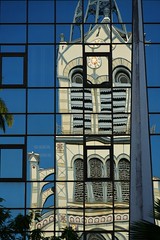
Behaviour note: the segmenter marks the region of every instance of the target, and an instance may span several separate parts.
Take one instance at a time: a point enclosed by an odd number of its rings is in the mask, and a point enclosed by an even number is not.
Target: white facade
[[[129,172],[130,150],[129,138],[130,126],[130,103],[131,93],[130,89],[131,81],[131,44],[117,45],[117,43],[125,43],[125,41],[116,28],[112,29],[113,42],[115,42],[112,53],[112,59],[102,53],[109,53],[110,34],[111,30],[107,19],[104,19],[98,37],[95,37],[100,25],[96,25],[87,35],[85,39],[85,52],[92,54],[96,52],[97,56],[91,56],[87,57],[87,79],[90,84],[102,84],[109,81],[110,75],[113,77],[113,93],[111,87],[101,88],[100,85],[96,88],[83,88],[84,75],[83,72],[83,54],[82,45],[75,44],[69,45],[65,42],[61,42],[59,48],[57,72],[58,70],[59,92],[59,111],[61,114],[61,135],[56,137],[56,154],[57,158],[56,175],[56,209],[56,227],[57,231],[63,229],[65,226],[70,225],[80,232],[83,231],[83,222],[85,218],[87,232],[98,229],[105,231],[113,231],[113,215],[117,229],[128,230],[129,218],[128,212],[129,210],[129,183],[115,183],[115,198],[114,205],[115,209],[113,214],[113,202],[112,186],[113,182],[88,182],[84,184],[74,182],[78,179],[83,180],[82,172],[84,157],[84,152],[83,131],[89,135],[86,144],[90,147],[97,147],[88,151],[87,156],[87,164],[90,177],[94,177],[94,173],[92,167],[93,163],[99,172],[97,176],[106,178],[108,174],[111,154],[109,149],[111,148],[112,116],[113,112],[113,132],[121,134],[114,137],[114,178],[118,181],[125,171],[129,182]],[[43,193],[41,192],[42,186],[33,184],[32,191],[32,201],[31,206],[43,208],[43,204],[48,196],[54,193],[49,189]],[[32,180],[39,179],[43,179],[49,174],[54,173],[54,169],[43,170],[39,169],[39,160],[32,154],[30,155]],[[53,230],[54,211],[41,216],[43,220],[36,226],[44,230]],[[117,239],[125,239],[125,233],[116,233]],[[111,234],[101,234],[107,239],[111,239]],[[85,208],[91,208],[90,212],[86,210],[84,215],[84,197],[85,199]],[[109,73],[109,64],[112,64],[112,73],[114,74]],[[85,114],[82,109],[84,106]],[[123,211],[117,208],[123,208]],[[129,39],[127,43],[131,43]],[[121,169],[124,165],[125,169]]]
[[[59,117],[60,130],[56,137],[56,165],[55,169],[40,169],[39,159],[36,154],[30,153],[31,169],[31,180],[42,180],[55,171],[55,183],[54,187],[55,191],[51,188],[42,192],[43,184],[32,183],[32,191],[31,206],[35,208],[43,208],[46,199],[51,195],[55,194],[56,201],[51,208],[52,210],[42,215],[42,221],[35,226],[45,231],[51,231],[55,229],[57,233],[67,226],[72,226],[83,239],[83,233],[88,231],[87,240],[97,239],[108,240],[112,239],[112,235],[119,240],[124,240],[128,239],[129,220],[129,204],[130,148],[130,123],[131,101],[131,34],[126,35],[123,31],[110,25],[110,21],[108,17],[104,17],[101,23],[94,26],[85,36],[83,45],[79,39],[74,42],[69,42],[61,41],[59,46],[57,64],[57,72],[59,92],[58,91]],[[159,188],[155,185],[155,191],[159,196]],[[52,236],[52,233],[46,233],[47,236]]]

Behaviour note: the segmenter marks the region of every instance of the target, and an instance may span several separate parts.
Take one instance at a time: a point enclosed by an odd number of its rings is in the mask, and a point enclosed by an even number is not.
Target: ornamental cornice
[[[85,217],[85,225],[105,224],[108,224],[113,222],[113,214],[105,214],[107,215],[97,216],[92,216]],[[51,223],[54,222],[54,215],[51,215],[49,216],[36,224],[36,227],[39,229],[41,229]],[[84,220],[84,219],[82,216],[68,215],[68,219],[70,224],[82,225]],[[117,222],[125,222],[129,221],[129,214],[127,213],[123,213],[125,214],[115,214],[114,217],[114,221]],[[67,218],[65,214],[60,214],[59,217],[62,220],[60,221],[67,224]],[[57,216],[56,218],[56,223],[57,221]]]

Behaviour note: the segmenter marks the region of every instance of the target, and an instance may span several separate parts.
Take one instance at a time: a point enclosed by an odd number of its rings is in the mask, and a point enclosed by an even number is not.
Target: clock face
[[[101,65],[101,58],[96,56],[91,56],[93,57],[87,57],[87,63],[90,68],[95,69],[100,67]]]

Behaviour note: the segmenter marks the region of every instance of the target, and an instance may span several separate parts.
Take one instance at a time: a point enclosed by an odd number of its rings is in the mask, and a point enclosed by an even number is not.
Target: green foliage
[[[2,114],[0,114],[0,129],[4,130],[2,131],[5,132],[5,122],[4,118]]]
[[[130,235],[131,235],[133,239],[138,240],[159,240],[160,238],[160,227],[158,225],[142,220],[137,222],[136,222],[132,224],[130,231]],[[155,203],[155,219],[160,220],[160,200],[158,199]]]
[[[77,232],[76,234],[76,230],[75,232],[71,226],[67,227],[65,227],[60,238],[62,239],[69,240],[79,240],[80,238],[79,239]]]
[[[25,239],[25,236],[27,236],[29,240],[75,240],[79,240],[78,234],[73,229],[71,226],[67,227],[64,228],[61,234],[61,236],[43,237],[43,233],[42,233],[41,229],[37,229],[30,231],[30,225],[33,219],[38,222],[40,220],[40,216],[37,214],[30,213],[25,216],[21,215],[23,214],[19,214],[14,218],[12,218],[10,211],[7,209],[1,204],[4,200],[5,199],[0,198],[0,239],[3,240],[21,240]]]
[[[25,236],[27,236],[29,240],[42,240],[43,238],[42,233],[40,229],[36,229],[30,232],[30,225],[33,218],[33,214],[31,213],[25,216],[21,215],[23,214],[19,214],[14,218],[12,218],[12,217],[9,210],[5,208],[1,203],[0,205],[0,239],[3,240],[21,240],[25,239]],[[1,197],[0,199],[0,203],[4,201]],[[38,219],[36,215],[35,220],[38,221],[39,217]]]
[[[7,209],[1,204],[4,200],[5,199],[0,198],[0,240],[22,240],[26,238],[24,237],[28,237],[29,240],[73,240],[79,240],[78,234],[73,229],[71,226],[67,227],[64,228],[61,234],[61,236],[43,237],[43,233],[42,233],[41,229],[37,229],[30,231],[30,225],[33,219],[37,222],[40,220],[40,216],[37,214],[30,213],[25,216],[21,215],[23,214],[19,214],[14,218],[12,218],[12,216],[9,210]]]
[[[30,235],[30,240],[40,240],[44,239],[42,235],[41,229],[36,229],[32,231]]]
[[[12,218],[10,211],[7,209],[1,204],[4,200],[5,199],[0,198],[0,239],[3,240],[21,240],[25,239],[25,236],[27,236],[29,240],[79,240],[80,238],[77,233],[71,226],[67,227],[64,228],[61,234],[61,236],[43,237],[43,233],[42,233],[41,229],[36,229],[32,231],[30,231],[30,225],[32,220],[38,221],[40,220],[38,215],[33,215],[33,213],[27,214],[29,215],[23,216],[22,214],[18,214],[15,218]],[[143,220],[141,221],[135,222],[131,227],[130,234],[134,240],[159,240],[160,238],[160,227],[155,224]],[[160,220],[160,200],[155,201],[155,216],[157,220]]]
[[[31,224],[31,219],[29,215],[23,216],[22,214],[18,214],[11,222],[9,225],[10,228],[15,230],[15,232],[17,232],[21,234],[23,234],[28,228],[29,230],[30,222]]]
[[[0,226],[2,226],[5,222],[7,218],[8,220],[11,216],[9,210],[8,210],[3,207],[4,206],[0,204]],[[0,203],[4,201],[4,199],[0,198]]]
[[[61,240],[61,237],[55,236],[51,236],[53,237],[46,237],[42,239],[44,240]]]
[[[154,210],[155,208],[155,219],[159,220],[160,222],[160,199],[156,199],[158,200],[155,202]]]
[[[77,233],[73,229],[70,225],[69,228],[67,225],[63,230],[61,234],[61,236],[57,236],[49,237],[44,238],[44,240],[64,240],[62,239],[67,240],[78,240],[80,239]]]
[[[13,115],[8,113],[10,112],[9,111],[4,101],[0,98],[0,128],[4,133],[6,128],[6,123],[8,127],[12,127],[14,119],[13,120]]]
[[[143,221],[141,221],[137,222],[132,225],[131,230],[131,236],[134,238],[132,239],[141,240],[159,240],[160,238],[160,227],[156,225],[146,221],[141,220]]]
[[[3,240],[10,240],[14,239],[13,237],[12,230],[13,232],[12,228],[11,231],[8,227],[10,223],[11,215],[9,210],[5,208],[4,208],[2,204],[0,204],[0,234],[1,238],[0,239]],[[4,201],[4,199],[0,198],[0,203]]]

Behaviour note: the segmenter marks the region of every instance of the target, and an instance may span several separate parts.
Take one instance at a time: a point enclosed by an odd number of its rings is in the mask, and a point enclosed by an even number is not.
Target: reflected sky
[[[6,103],[9,110],[14,116],[14,124],[12,128],[7,128],[5,136],[1,131],[0,144],[26,144],[27,148],[27,152],[36,152],[40,154],[40,167],[45,168],[54,167],[54,145],[55,147],[54,135],[56,132],[56,124],[61,125],[61,114],[54,115],[58,110],[58,93],[53,87],[58,87],[56,76],[56,56],[58,47],[60,40],[60,34],[64,32],[65,41],[69,41],[70,29],[70,23],[73,21],[74,11],[77,4],[75,0],[58,0],[55,5],[55,1],[38,1],[29,1],[28,10],[28,18],[29,26],[25,24],[27,20],[26,1],[1,1],[0,19],[2,24],[0,27],[0,47],[2,55],[2,83],[7,85],[12,84],[16,86],[18,84],[20,88],[11,89],[7,87],[0,91],[0,96]],[[153,176],[160,177],[160,106],[159,102],[160,94],[159,66],[160,60],[160,38],[159,36],[160,24],[149,24],[157,21],[160,23],[160,17],[159,13],[160,5],[160,1],[143,1],[144,11],[144,21],[146,21],[144,28],[146,39],[145,49],[146,53],[147,81],[147,85],[154,88],[148,89],[148,101],[150,115],[149,119],[150,123],[151,141],[151,150],[153,166]],[[25,191],[25,187],[24,183],[0,183],[1,194],[7,201],[7,206],[12,207],[25,207],[24,199]],[[6,156],[2,151],[1,160],[1,171],[3,170],[2,178],[9,175],[13,177],[21,177],[17,169],[22,167],[22,162],[15,162],[15,156],[20,152],[12,153],[8,152]],[[120,9],[123,21],[127,23],[127,29],[131,32],[132,8],[132,0],[116,0]],[[27,180],[30,180],[30,167],[26,159],[27,169]],[[4,159],[10,157],[12,156],[8,170],[8,162]],[[79,30],[75,26],[76,37],[79,37]],[[84,10],[86,10],[88,0],[84,0]],[[13,55],[7,57],[6,53],[13,53]],[[24,75],[27,76],[27,85],[24,79]],[[24,53],[22,57],[17,55],[17,53]],[[28,56],[25,63],[23,57]],[[24,138],[27,132],[28,138]],[[18,195],[18,200],[14,197]],[[30,44],[26,47],[25,43]],[[28,73],[25,71],[28,67]],[[30,193],[27,197],[29,200]],[[52,24],[57,22],[57,25]],[[86,24],[85,28],[89,27]]]

